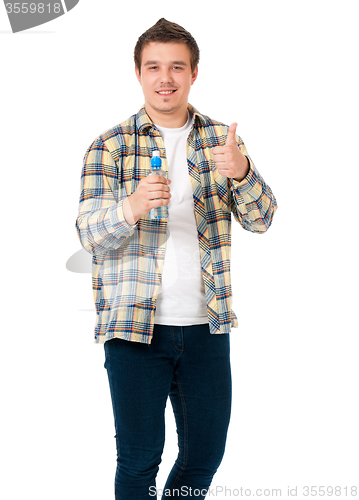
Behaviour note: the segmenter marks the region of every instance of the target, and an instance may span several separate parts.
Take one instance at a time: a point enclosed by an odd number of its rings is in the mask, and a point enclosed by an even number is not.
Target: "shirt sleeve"
[[[104,142],[99,136],[86,151],[84,159],[81,178],[81,190],[78,216],[76,222],[76,229],[81,243],[85,250],[93,254],[118,249],[134,231],[136,224],[132,225],[128,224],[124,216],[122,207],[123,199],[118,200],[119,172],[114,160]]]
[[[247,158],[249,162],[249,171],[246,177],[240,183],[234,179],[229,179],[231,194],[231,209],[235,219],[245,229],[252,232],[261,233],[265,232],[270,227],[275,212],[277,208],[277,202],[270,188],[265,182],[257,170],[249,155],[243,142],[239,137],[239,146],[241,151]]]

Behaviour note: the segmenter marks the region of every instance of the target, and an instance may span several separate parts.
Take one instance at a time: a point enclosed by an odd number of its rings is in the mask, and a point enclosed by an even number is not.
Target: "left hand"
[[[245,178],[249,170],[249,161],[242,153],[239,148],[236,141],[235,135],[237,123],[232,123],[229,128],[225,146],[216,146],[212,151],[215,164],[217,170],[220,175],[237,180],[239,182]]]

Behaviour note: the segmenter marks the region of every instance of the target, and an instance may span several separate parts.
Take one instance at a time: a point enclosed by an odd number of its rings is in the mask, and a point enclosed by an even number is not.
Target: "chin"
[[[176,107],[172,106],[171,107],[161,106],[162,107],[153,106],[153,108],[156,112],[163,113],[170,113],[174,112],[178,109],[177,105]]]

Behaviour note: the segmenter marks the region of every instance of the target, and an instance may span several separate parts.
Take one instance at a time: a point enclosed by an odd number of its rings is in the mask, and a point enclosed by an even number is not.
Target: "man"
[[[97,313],[95,341],[104,345],[115,423],[118,461],[115,482],[116,500],[151,499],[156,495],[155,480],[164,445],[166,400],[170,397],[176,419],[179,453],[162,493],[166,498],[204,498],[223,456],[231,410],[231,387],[229,331],[239,323],[231,308],[230,251],[231,214],[247,230],[262,233],[270,226],[276,207],[275,197],[257,171],[241,139],[235,135],[236,123],[228,127],[201,114],[188,102],[189,91],[198,74],[199,50],[193,37],[177,24],[161,19],[139,38],[135,50],[135,71],[145,96],[145,105],[137,114],[98,137],[86,152],[82,176],[82,187],[77,228],[82,245],[93,255],[93,284]],[[149,176],[151,153],[158,150],[169,179],[158,175]],[[162,205],[168,205],[168,219],[154,220],[149,218],[149,210]]]

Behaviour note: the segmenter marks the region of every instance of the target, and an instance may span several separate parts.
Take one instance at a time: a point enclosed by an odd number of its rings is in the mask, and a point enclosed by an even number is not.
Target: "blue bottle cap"
[[[161,168],[162,161],[159,155],[159,151],[156,150],[152,152],[151,165],[152,168],[159,169]]]

